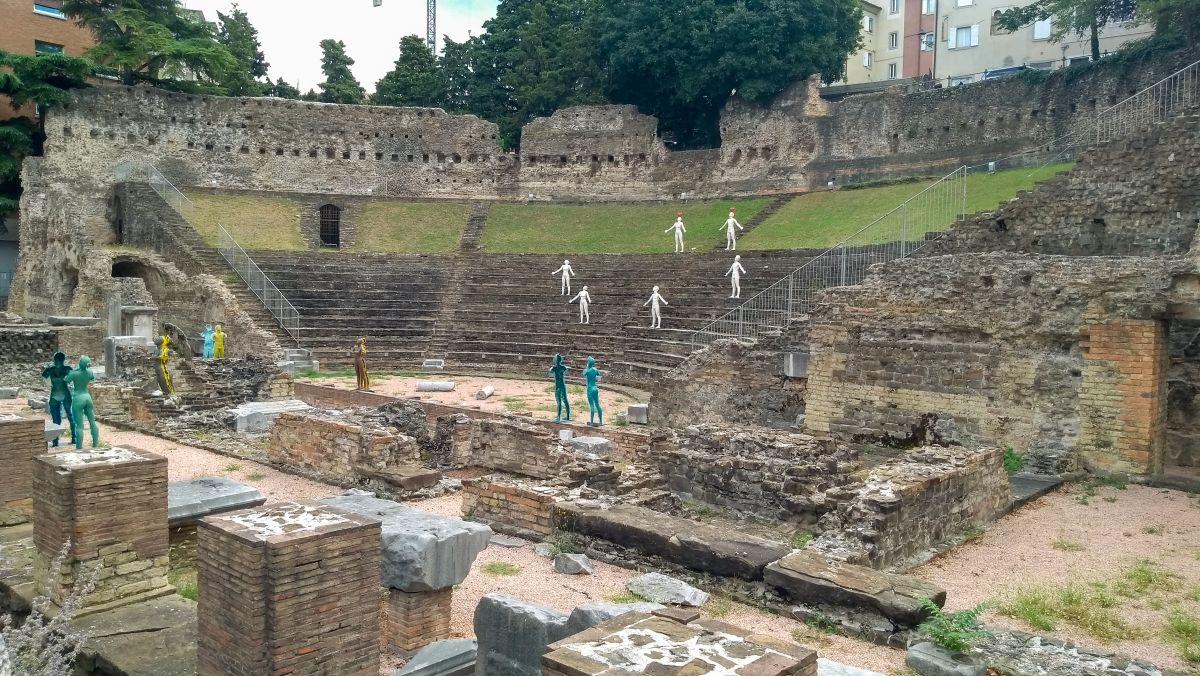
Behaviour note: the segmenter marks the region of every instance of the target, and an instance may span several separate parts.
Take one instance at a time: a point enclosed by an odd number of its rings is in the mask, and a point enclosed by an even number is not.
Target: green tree
[[[437,59],[428,47],[424,39],[413,34],[401,39],[399,56],[393,69],[377,82],[375,92],[371,98],[372,104],[396,106],[425,106],[440,107],[445,104],[447,89],[445,80]]]
[[[225,73],[236,67],[236,60],[225,47],[217,42],[211,25],[197,19],[196,13],[183,9],[177,0],[64,0],[63,11],[93,33],[97,43],[85,54],[97,63],[114,71],[125,84],[148,83],[165,88],[202,93],[219,93],[223,91],[219,84]]]
[[[596,4],[601,57],[608,69],[607,93],[614,102],[636,104],[643,112],[659,116],[661,130],[672,133],[683,147],[714,146],[719,140],[718,122],[721,109],[735,90],[739,98],[759,102],[768,100],[793,83],[817,72],[830,82],[842,74],[847,57],[860,46],[861,7],[856,0],[606,0]]]
[[[476,77],[473,65],[474,53],[478,39],[457,42],[444,35],[441,55],[438,61],[438,69],[443,82],[444,90],[443,107],[452,112],[470,112],[471,99],[476,89]]]
[[[1052,19],[1051,40],[1056,42],[1070,34],[1089,37],[1092,61],[1101,59],[1099,37],[1103,28],[1110,23],[1127,21],[1135,18],[1136,0],[1039,0],[1029,5],[1004,11],[997,19],[997,27],[1007,31],[1013,31],[1037,21]]]
[[[44,137],[44,116],[47,108],[62,102],[68,97],[71,89],[87,86],[87,78],[95,72],[95,65],[86,59],[58,54],[21,55],[0,51],[0,95],[8,98],[13,109],[18,110],[29,103],[36,104],[36,119],[17,117],[0,122],[0,217],[16,209],[20,194],[20,174],[23,159],[27,156],[40,154]]]
[[[1200,44],[1200,0],[1141,0],[1138,4],[1139,17],[1145,20],[1154,22],[1156,35],[1163,37],[1179,35],[1185,39],[1188,47],[1195,47]]]
[[[226,73],[221,82],[229,96],[261,96],[267,88],[271,87],[269,78],[266,83],[259,80],[266,78],[269,66],[261,49],[257,31],[250,22],[247,14],[234,2],[229,15],[217,12],[220,23],[217,35],[218,41],[231,53],[237,65]]]
[[[300,91],[279,77],[275,83],[265,86],[263,95],[287,99],[300,99],[301,95]]]
[[[349,68],[356,62],[346,54],[344,41],[325,39],[319,42],[323,53],[322,62],[322,70],[326,80],[318,85],[321,90],[319,100],[327,103],[360,104],[366,99],[364,90]]]

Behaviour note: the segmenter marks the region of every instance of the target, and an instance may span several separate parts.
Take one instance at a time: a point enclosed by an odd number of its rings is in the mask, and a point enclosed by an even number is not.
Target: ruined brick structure
[[[13,414],[0,414],[0,464],[6,469],[0,477],[0,507],[15,509],[31,515],[33,502],[33,458],[48,452],[43,432],[45,422],[39,417],[24,417]],[[63,435],[69,440],[69,431]]]
[[[355,480],[372,470],[380,470],[403,464],[422,462],[422,453],[416,439],[397,430],[384,427],[362,415],[335,415],[318,412],[293,412],[278,414],[272,427],[268,448],[273,462],[314,471],[342,483]]]
[[[453,596],[453,586],[433,591],[409,592],[393,588],[387,589],[381,608],[381,623],[384,648],[398,651],[402,654],[409,654],[433,642],[451,638],[451,604]]]
[[[59,347],[57,331],[44,327],[20,326],[0,326],[0,364],[27,364],[45,361],[49,363],[53,354]]]
[[[463,494],[462,513],[470,518],[492,526],[496,530],[511,532],[536,537],[543,537],[553,532],[552,513],[558,491],[550,487],[528,485],[524,483],[487,476],[463,481]]]

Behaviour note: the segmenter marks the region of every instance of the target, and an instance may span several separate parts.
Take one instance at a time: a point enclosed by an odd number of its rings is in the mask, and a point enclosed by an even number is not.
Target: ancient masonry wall
[[[274,462],[299,467],[334,477],[342,482],[358,480],[363,471],[386,469],[401,464],[421,462],[420,449],[414,439],[402,434],[394,434],[382,429],[364,425],[352,418],[331,417],[316,413],[286,412],[278,415],[272,427],[268,448],[269,455]]]
[[[2,327],[0,331],[0,364],[25,364],[43,362],[49,362],[59,345],[57,331],[47,328],[30,328]]]
[[[33,498],[33,458],[48,452],[43,432],[44,426],[42,417],[28,418],[10,414],[0,415],[0,463],[5,469],[0,476],[0,506],[21,511],[28,515],[32,513]],[[64,430],[65,437],[69,440],[69,431]]]
[[[131,406],[131,400],[137,392],[137,388],[121,385],[93,384],[88,388],[92,395],[94,413],[97,418],[110,420],[126,418],[130,416]]]
[[[548,487],[532,487],[504,481],[494,477],[463,480],[463,497],[462,512],[465,517],[492,526],[494,530],[513,532],[517,534],[536,536],[547,536],[553,531],[552,520],[552,511],[558,491]]]
[[[408,592],[393,588],[387,589],[381,608],[381,617],[383,648],[408,654],[436,641],[451,638],[450,622],[453,587],[438,590],[418,592]]]

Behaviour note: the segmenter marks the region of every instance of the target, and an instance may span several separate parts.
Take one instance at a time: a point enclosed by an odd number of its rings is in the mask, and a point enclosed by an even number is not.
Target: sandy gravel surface
[[[1130,485],[1125,491],[1102,486],[1085,506],[1078,499],[1081,490],[1077,487],[1056,492],[1000,520],[981,537],[912,572],[949,590],[947,608],[954,609],[969,607],[983,601],[1008,598],[1020,585],[1055,585],[1112,579],[1140,559],[1150,559],[1179,576],[1180,590],[1195,589],[1200,583],[1200,500],[1185,493]],[[1170,644],[1155,636],[1106,644],[1068,625],[1060,625],[1052,635],[1153,662],[1160,667],[1181,670],[1188,668]],[[1163,622],[1166,612],[1152,608],[1149,601],[1123,599],[1120,614],[1127,622],[1153,630]],[[987,616],[989,622],[1029,631],[1020,621],[992,613]],[[1200,603],[1179,599],[1179,608],[1200,615]],[[1084,546],[1081,551],[1064,551],[1054,547],[1056,540]]]

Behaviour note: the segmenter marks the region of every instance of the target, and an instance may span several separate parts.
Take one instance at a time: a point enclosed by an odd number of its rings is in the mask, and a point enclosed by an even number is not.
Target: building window
[[[1045,19],[1036,21],[1033,24],[1033,40],[1048,40],[1052,31],[1052,21],[1049,17]]]
[[[901,6],[900,0],[890,0],[889,7],[889,14],[894,15],[900,14],[900,10]]]
[[[66,16],[62,9],[62,0],[35,0],[33,4],[33,10],[35,13],[66,20]]]
[[[1070,57],[1068,61],[1068,65],[1073,65],[1090,62],[1091,58],[1090,56],[1080,56],[1076,57]]]
[[[320,218],[319,225],[319,230],[320,242],[322,246],[327,246],[336,247],[340,246],[340,218],[341,208],[331,204],[327,204],[320,207],[319,214]]]
[[[933,15],[935,11],[935,6],[936,0],[922,0],[922,15]]]
[[[974,0],[956,0],[956,7],[965,7],[974,5]]]
[[[961,26],[953,29],[948,38],[948,49],[960,49],[978,46],[979,42],[979,25],[973,25],[971,26]]]
[[[973,82],[973,76],[964,76],[960,77],[954,77],[950,78],[950,86],[952,87],[961,86]]]
[[[935,46],[935,37],[933,32],[920,33],[920,51],[933,51]]]
[[[873,16],[869,15],[864,17],[864,24],[863,24],[865,32],[873,32],[875,24],[875,20]]]
[[[887,79],[893,80],[898,78],[898,64],[894,63],[888,63],[888,70]]]
[[[899,44],[899,36],[898,32],[894,31],[889,33],[888,38],[888,48],[893,50],[898,48]]]
[[[40,54],[60,54],[64,53],[64,47],[58,44],[34,40],[34,52]]]
[[[871,68],[873,64],[873,53],[869,51],[863,53],[863,64],[865,68]]]

